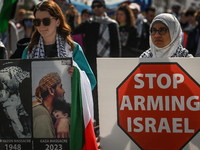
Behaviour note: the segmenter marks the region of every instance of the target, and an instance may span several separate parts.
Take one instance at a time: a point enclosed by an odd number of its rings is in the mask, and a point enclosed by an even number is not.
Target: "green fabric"
[[[74,66],[74,71],[72,79],[72,91],[71,108],[71,116],[70,133],[70,150],[81,150],[84,144],[84,141],[85,131],[82,108],[82,104],[81,89],[80,75],[79,70],[75,67]]]
[[[90,81],[91,86],[92,90],[93,90],[96,85],[96,79],[91,68],[90,67],[88,62],[84,54],[80,45],[75,42],[74,41],[75,47],[73,51],[73,58],[74,60],[78,65],[81,70],[85,71],[86,75],[87,73],[88,78]]]
[[[11,14],[13,8],[13,4],[18,0],[4,0],[2,9],[0,11],[0,32],[2,33],[3,37],[5,33],[7,28],[8,24]]]

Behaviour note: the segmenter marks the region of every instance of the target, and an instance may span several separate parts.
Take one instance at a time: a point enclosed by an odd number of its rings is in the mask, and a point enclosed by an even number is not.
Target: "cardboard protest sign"
[[[200,120],[198,119],[200,115],[200,98],[199,87],[200,80],[198,63],[200,60],[199,58],[187,59],[189,58],[144,59],[131,58],[127,59],[98,59],[98,85],[100,113],[100,125],[101,145],[102,149],[123,149],[127,150],[132,149],[174,149],[172,150],[185,149],[190,150],[196,147],[200,148],[199,141],[200,137],[199,133],[200,125]]]

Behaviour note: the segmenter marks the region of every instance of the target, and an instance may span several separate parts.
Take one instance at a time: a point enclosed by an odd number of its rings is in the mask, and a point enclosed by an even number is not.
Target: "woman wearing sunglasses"
[[[77,43],[73,41],[70,34],[71,32],[70,26],[65,22],[65,18],[60,8],[55,2],[51,1],[44,1],[46,2],[39,3],[35,8],[33,14],[34,12],[35,19],[33,19],[33,25],[35,26],[35,30],[33,33],[30,44],[28,46],[24,51],[22,57],[22,59],[33,58],[38,58],[61,57],[73,57],[73,59],[78,65],[80,69],[84,70],[88,77],[90,81],[92,89],[93,89],[96,84],[96,80],[92,71],[84,55],[81,47]],[[73,69],[74,68],[70,67],[69,72],[71,74],[73,73]]]
[[[73,57],[74,62],[72,63],[77,66],[87,74],[88,79],[85,76],[82,81],[86,83],[89,79],[91,87],[85,88],[84,91],[88,92],[89,95],[86,94],[86,96],[90,96],[92,97],[91,93],[91,89],[93,89],[96,84],[96,80],[94,75],[86,59],[80,46],[72,40],[70,33],[72,32],[69,26],[65,21],[65,18],[59,6],[55,2],[51,1],[45,1],[38,4],[35,8],[33,13],[35,18],[33,21],[33,25],[35,26],[35,30],[32,35],[30,44],[28,46],[23,52],[22,59],[33,58],[40,58],[65,57]],[[69,123],[66,121],[61,124],[62,128],[59,129],[60,132],[57,133],[57,137],[67,138],[69,134],[69,128],[66,128],[65,123]],[[74,67],[69,67],[68,72],[72,75],[74,71]]]
[[[188,50],[182,47],[181,43],[182,35],[182,30],[179,22],[174,15],[166,13],[161,13],[163,14],[160,14],[154,18],[150,26],[150,40],[149,38],[150,45],[150,49],[149,49],[141,54],[140,57],[141,58],[153,58],[172,57],[194,57],[190,54],[189,54]]]

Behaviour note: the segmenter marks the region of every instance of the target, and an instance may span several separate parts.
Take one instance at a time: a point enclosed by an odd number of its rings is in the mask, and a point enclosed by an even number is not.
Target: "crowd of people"
[[[17,20],[10,19],[6,35],[6,41],[2,36],[0,45],[4,50],[0,58],[11,58],[9,59],[22,58],[24,59],[31,58],[68,57],[73,56],[75,61],[81,70],[85,71],[90,82],[93,96],[94,106],[94,117],[97,125],[99,124],[98,113],[98,95],[96,82],[97,74],[96,57],[138,57],[142,58],[181,57],[187,57],[200,56],[200,43],[199,41],[200,19],[199,15],[200,11],[192,8],[179,12],[182,6],[178,3],[174,3],[172,6],[171,11],[160,14],[156,16],[156,8],[151,6],[147,7],[144,13],[141,12],[140,5],[133,3],[130,4],[126,3],[120,4],[116,9],[116,16],[114,19],[108,16],[106,12],[106,4],[104,0],[93,0],[91,5],[92,11],[88,9],[85,9],[81,12],[78,11],[74,5],[71,5],[64,15],[53,1],[42,2],[36,6],[34,10],[30,10],[20,9],[17,13]],[[69,73],[73,74],[73,67],[69,69]]]

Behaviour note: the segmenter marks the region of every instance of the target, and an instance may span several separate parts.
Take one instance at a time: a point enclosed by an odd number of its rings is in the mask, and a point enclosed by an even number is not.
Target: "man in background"
[[[106,5],[104,0],[93,0],[92,5],[92,10],[94,14],[91,18],[86,20],[76,27],[74,31],[74,34],[85,34],[84,47],[85,51],[85,55],[95,75],[95,76],[97,80],[97,75],[96,58],[107,57],[117,57],[121,56],[121,47],[119,34],[118,23],[113,19],[107,16],[106,9]],[[98,103],[97,86],[96,86],[93,91],[94,109],[94,117],[96,121],[96,122],[98,126]]]

